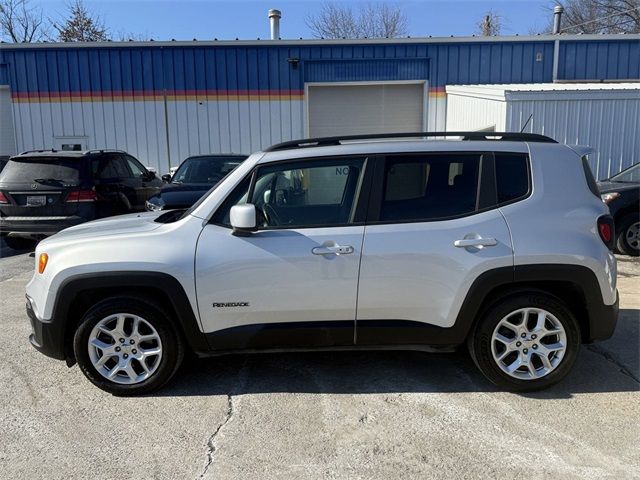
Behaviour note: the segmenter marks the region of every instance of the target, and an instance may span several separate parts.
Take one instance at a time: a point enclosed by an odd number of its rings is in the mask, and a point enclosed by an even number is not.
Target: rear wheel
[[[37,242],[36,240],[29,238],[9,236],[5,236],[4,239],[7,246],[15,250],[31,250],[36,246]]]
[[[632,214],[624,217],[616,224],[616,233],[617,237],[616,242],[616,247],[621,253],[632,256],[640,256],[640,214]]]
[[[554,297],[543,293],[532,292],[511,296],[493,305],[479,322],[469,340],[469,347],[472,358],[484,375],[497,386],[514,391],[531,391],[545,388],[560,381],[571,369],[575,361],[580,343],[580,334],[578,325],[573,315],[564,303]]]
[[[136,298],[112,297],[98,303],[86,313],[74,335],[74,352],[78,363],[83,373],[93,384],[110,393],[117,395],[136,395],[150,392],[159,388],[168,382],[177,370],[184,356],[184,347],[180,336],[168,318],[159,307],[148,301]]]

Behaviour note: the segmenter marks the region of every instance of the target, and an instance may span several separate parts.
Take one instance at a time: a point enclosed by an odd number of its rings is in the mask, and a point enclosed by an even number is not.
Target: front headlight
[[[604,203],[607,204],[614,200],[620,196],[620,192],[609,192],[611,193],[606,193],[601,195],[601,198]]]
[[[152,203],[147,200],[146,202],[145,200],[145,206],[147,211],[158,211],[163,210],[163,206]]]

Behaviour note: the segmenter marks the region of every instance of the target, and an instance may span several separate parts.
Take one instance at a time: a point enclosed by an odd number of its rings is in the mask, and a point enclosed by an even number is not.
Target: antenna
[[[523,133],[526,127],[529,123],[533,116],[533,113],[531,113],[527,120],[522,127],[520,131],[520,133]]]

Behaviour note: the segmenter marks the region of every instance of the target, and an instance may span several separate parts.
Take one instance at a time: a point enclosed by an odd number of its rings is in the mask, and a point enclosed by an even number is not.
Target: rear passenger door
[[[454,325],[460,307],[474,280],[486,270],[513,265],[512,246],[507,225],[497,206],[495,154],[486,152],[388,154],[377,166],[365,234],[359,282],[356,332],[357,344],[366,345],[389,344],[420,344],[439,343],[433,334]]]

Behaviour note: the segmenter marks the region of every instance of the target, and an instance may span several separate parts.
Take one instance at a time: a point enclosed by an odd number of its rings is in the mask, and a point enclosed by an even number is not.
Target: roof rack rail
[[[31,153],[37,153],[54,152],[54,153],[58,151],[58,150],[51,148],[53,149],[37,149],[24,151],[19,153],[18,155],[23,155]]]
[[[265,152],[271,152],[298,148],[332,146],[340,145],[344,141],[386,139],[409,138],[438,137],[462,137],[462,140],[481,140],[520,141],[550,143],[557,143],[557,141],[549,137],[543,135],[530,133],[508,132],[496,132],[468,131],[466,132],[411,132],[403,133],[371,134],[325,137],[294,140],[276,144],[264,149]]]
[[[83,152],[83,153],[87,154],[100,153],[126,153],[125,151],[118,149],[91,149]]]

